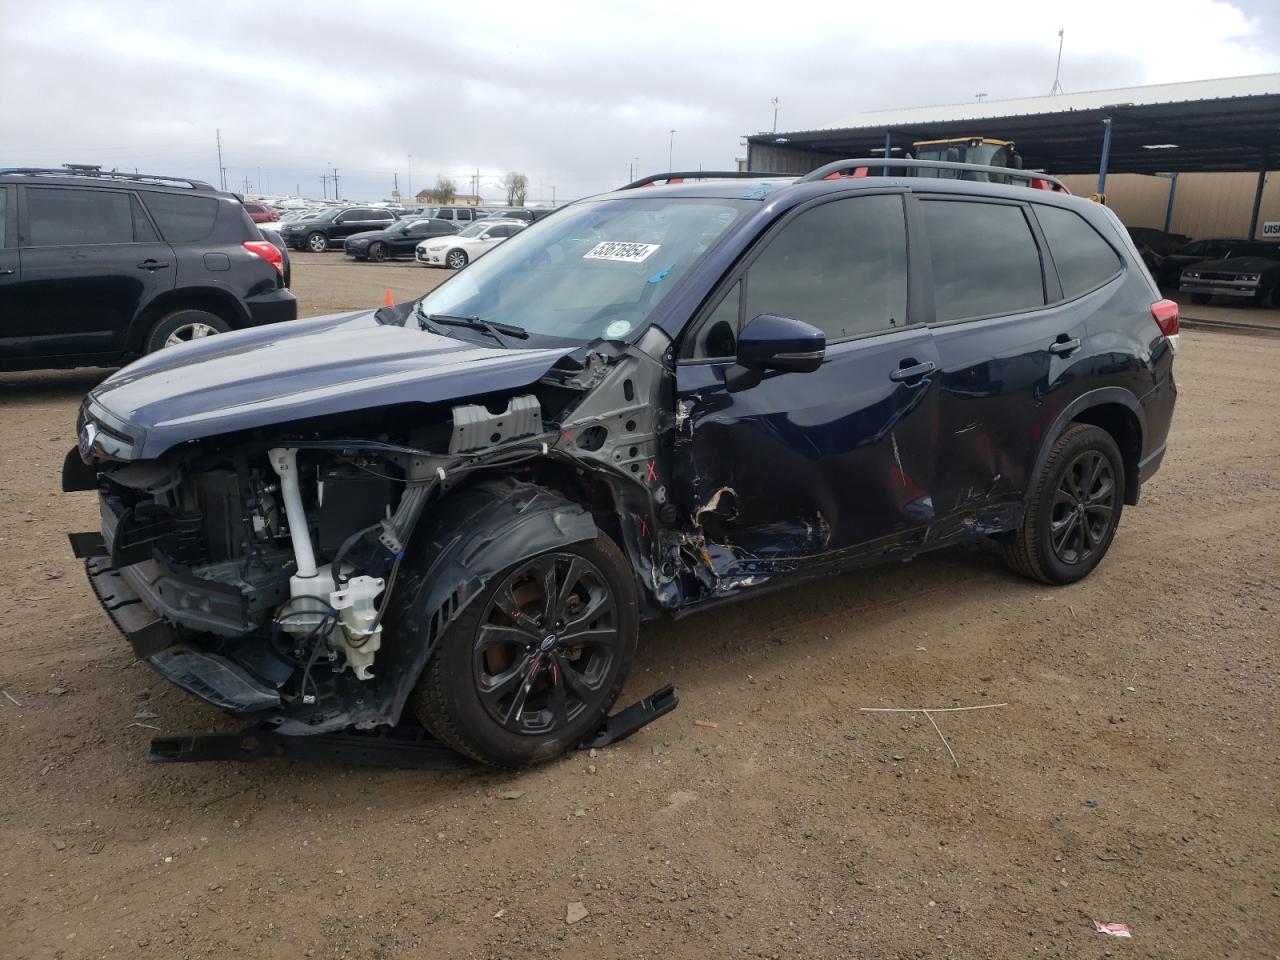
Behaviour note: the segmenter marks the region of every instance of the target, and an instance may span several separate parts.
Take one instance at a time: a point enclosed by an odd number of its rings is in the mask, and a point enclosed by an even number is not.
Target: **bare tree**
[[[504,176],[503,184],[507,192],[508,207],[523,207],[527,196],[528,178],[523,174],[513,171]]]
[[[456,187],[452,180],[444,176],[439,176],[433,193],[435,202],[442,204],[450,204],[456,199]]]

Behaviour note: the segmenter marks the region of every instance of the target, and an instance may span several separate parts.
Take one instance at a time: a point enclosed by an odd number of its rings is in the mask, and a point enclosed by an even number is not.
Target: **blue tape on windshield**
[[[671,264],[649,278],[647,282],[653,284],[661,282],[673,268],[675,264]]]
[[[743,196],[746,199],[763,199],[772,186],[771,183],[766,182],[758,185],[753,189]]]

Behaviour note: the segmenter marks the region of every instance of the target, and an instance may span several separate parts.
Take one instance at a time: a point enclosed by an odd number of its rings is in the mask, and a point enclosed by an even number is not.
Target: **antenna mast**
[[[1064,39],[1064,29],[1058,30],[1059,46],[1053,84],[1049,95],[1051,96],[1065,93],[1059,79]]]

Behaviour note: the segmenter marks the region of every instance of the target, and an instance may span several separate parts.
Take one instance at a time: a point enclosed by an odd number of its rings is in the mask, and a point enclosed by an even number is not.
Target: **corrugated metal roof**
[[[860,128],[911,127],[927,124],[990,119],[1016,116],[1060,114],[1083,110],[1094,110],[1112,106],[1148,105],[1280,94],[1280,74],[1259,75],[1100,90],[1051,96],[976,101],[954,104],[874,111],[861,114],[838,126],[816,130],[772,134],[771,137],[790,137],[827,130],[856,130]]]

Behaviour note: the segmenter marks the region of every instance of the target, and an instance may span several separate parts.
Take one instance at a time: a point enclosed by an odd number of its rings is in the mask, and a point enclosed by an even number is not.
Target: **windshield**
[[[731,224],[755,205],[746,200],[666,197],[636,198],[582,202],[522,231],[424,297],[419,308],[424,315],[464,316],[521,327],[530,333],[553,338],[587,342],[598,338],[623,339],[644,327],[665,296],[708,251]]]
[[[456,236],[464,238],[473,238],[478,237],[482,234],[489,228],[489,224],[476,223],[467,227],[459,232]]]

